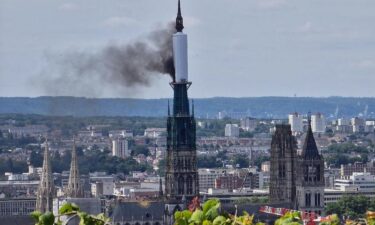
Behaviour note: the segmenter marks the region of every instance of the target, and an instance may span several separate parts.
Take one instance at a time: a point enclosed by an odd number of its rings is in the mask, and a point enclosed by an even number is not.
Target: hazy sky
[[[375,0],[182,0],[185,31],[189,36],[189,76],[193,84],[190,90],[190,96],[195,97],[232,96],[236,97],[251,96],[350,96],[375,96]],[[0,0],[0,96],[81,95],[93,97],[134,97],[155,98],[172,96],[168,77],[164,75],[156,76],[149,87],[128,88],[117,85],[94,80],[80,85],[83,91],[73,92],[67,84],[65,89],[46,88],[41,75],[54,77],[56,71],[50,61],[55,57],[63,56],[72,51],[94,52],[110,43],[125,43],[144,38],[151,30],[164,25],[175,18],[177,0],[74,0],[69,1],[55,0]],[[65,86],[64,81],[56,85]]]

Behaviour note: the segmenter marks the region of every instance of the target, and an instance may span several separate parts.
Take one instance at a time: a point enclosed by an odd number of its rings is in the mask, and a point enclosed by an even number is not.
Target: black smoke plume
[[[174,81],[175,72],[173,60],[172,39],[172,34],[176,31],[172,23],[165,27],[153,31],[141,40],[125,44],[110,44],[95,52],[81,51],[72,51],[64,53],[59,56],[48,56],[49,67],[49,71],[45,71],[38,79],[37,83],[45,88],[48,95],[74,95],[95,96],[99,95],[97,89],[101,86],[112,87],[115,89],[128,89],[128,94],[133,87],[142,86],[149,86],[156,74],[168,74]],[[100,84],[99,87],[94,85],[96,90],[93,90],[93,83]]]

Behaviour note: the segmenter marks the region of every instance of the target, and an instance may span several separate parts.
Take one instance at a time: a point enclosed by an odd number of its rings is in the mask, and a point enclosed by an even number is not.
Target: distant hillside
[[[365,113],[366,107],[368,117],[375,117],[375,98],[358,98],[336,97],[320,98],[298,97],[266,97],[234,98],[218,97],[216,98],[195,99],[195,115],[198,117],[204,117],[215,118],[220,111],[225,115],[236,117],[240,117],[246,115],[259,118],[286,118],[287,114],[295,111],[305,113],[309,111],[316,112],[321,112],[328,117],[335,117],[336,113],[341,117],[350,117]],[[36,114],[45,115],[69,115],[81,117],[86,116],[142,116],[157,117],[166,116],[167,112],[167,99],[98,99],[71,97],[39,97],[35,98],[17,97],[0,97],[0,113]]]

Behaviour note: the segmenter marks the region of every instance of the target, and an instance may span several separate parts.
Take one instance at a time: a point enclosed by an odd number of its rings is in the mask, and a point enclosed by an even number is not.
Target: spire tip
[[[180,0],[178,0],[178,11],[176,19],[176,25],[175,27],[177,32],[182,32],[183,28],[184,30],[183,22],[183,18],[181,12],[181,7]]]

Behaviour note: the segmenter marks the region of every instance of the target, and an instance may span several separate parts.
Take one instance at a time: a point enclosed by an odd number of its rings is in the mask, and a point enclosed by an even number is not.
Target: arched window
[[[280,150],[281,156],[281,157],[285,157],[285,144],[284,142],[281,146]]]
[[[285,164],[280,164],[279,167],[279,177],[281,178],[285,178],[286,176],[286,168]]]
[[[321,203],[320,198],[320,193],[315,193],[315,206],[320,206],[320,201]]]
[[[319,182],[321,180],[320,171],[320,165],[319,165],[317,166],[316,167],[316,180]]]
[[[188,176],[186,181],[187,185],[187,194],[193,194],[193,180],[191,176]]]
[[[305,206],[310,207],[311,205],[311,193],[305,193]]]
[[[184,194],[184,179],[181,175],[178,179],[178,194]]]
[[[304,173],[304,181],[307,182],[309,177],[308,174],[308,167],[307,164],[304,168],[303,175]]]

